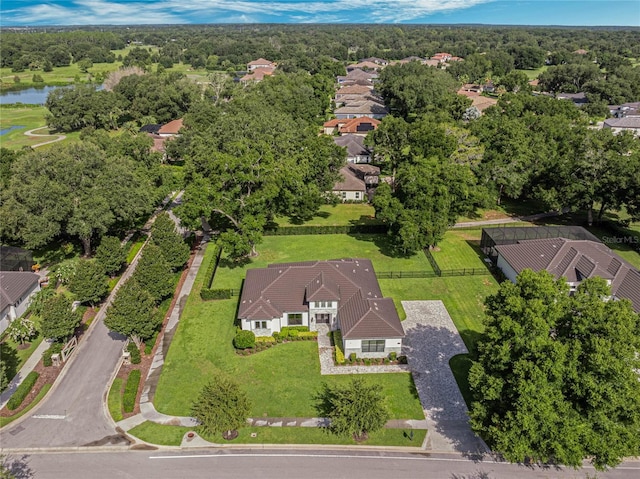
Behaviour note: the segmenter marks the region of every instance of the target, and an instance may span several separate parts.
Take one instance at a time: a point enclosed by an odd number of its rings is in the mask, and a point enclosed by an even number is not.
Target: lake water
[[[49,93],[54,90],[60,88],[73,88],[73,84],[65,87],[57,86],[45,86],[38,88],[33,87],[21,90],[12,91],[8,91],[0,93],[0,104],[14,104],[18,103],[43,105],[46,101]],[[98,85],[95,89],[103,89],[102,85]]]
[[[23,126],[11,126],[11,127],[0,129],[0,136],[4,135],[14,130],[21,129],[25,127]]]

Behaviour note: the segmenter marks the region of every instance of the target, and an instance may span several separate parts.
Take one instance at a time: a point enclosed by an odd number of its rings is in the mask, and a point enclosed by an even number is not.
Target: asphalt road
[[[450,479],[577,478],[596,477],[593,468],[576,469],[529,467],[521,465],[488,461],[481,462],[455,455],[397,454],[374,452],[353,453],[348,451],[297,452],[283,449],[271,450],[202,450],[180,453],[152,451],[89,453],[57,453],[53,454],[15,455],[8,457],[9,468],[20,478],[55,479],[101,479],[134,478],[151,477],[155,479],[174,478],[243,478],[252,477],[264,479],[298,478],[315,479],[435,478]],[[640,476],[640,463],[626,463],[615,470],[596,474],[599,479],[636,478]]]

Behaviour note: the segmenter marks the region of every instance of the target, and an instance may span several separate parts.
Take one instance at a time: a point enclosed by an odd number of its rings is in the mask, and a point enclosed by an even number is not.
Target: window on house
[[[330,308],[332,305],[332,303],[328,301],[321,301],[314,304],[316,304],[316,308]]]
[[[361,199],[361,194],[360,192],[356,192],[355,195],[355,199],[357,200]]]
[[[252,329],[268,329],[268,322],[266,321],[255,321],[254,324],[254,328]]]
[[[293,326],[298,325],[302,325],[302,313],[289,313],[288,316],[288,325]]]
[[[344,191],[343,190],[341,194],[343,199],[346,199],[347,195],[348,194]]]
[[[369,352],[384,352],[385,348],[385,340],[362,340],[362,353]]]

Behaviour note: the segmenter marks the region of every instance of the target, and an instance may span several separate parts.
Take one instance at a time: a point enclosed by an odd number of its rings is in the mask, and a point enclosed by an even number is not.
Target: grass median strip
[[[122,388],[123,380],[120,378],[115,378],[113,382],[109,391],[108,400],[108,408],[111,416],[115,422],[117,422],[123,419],[122,408]]]

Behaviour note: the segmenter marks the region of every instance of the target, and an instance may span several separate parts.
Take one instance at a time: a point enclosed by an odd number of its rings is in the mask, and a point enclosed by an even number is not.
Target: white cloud
[[[382,23],[410,21],[436,13],[463,9],[483,3],[489,3],[496,0],[376,0],[280,1],[273,2],[242,0],[192,0],[188,2],[181,0],[160,0],[153,2],[120,3],[106,0],[74,0],[69,6],[42,3],[5,10],[3,23],[20,24],[138,24],[206,22],[215,21],[248,23],[275,16],[289,17],[296,22],[317,22],[364,21]]]

